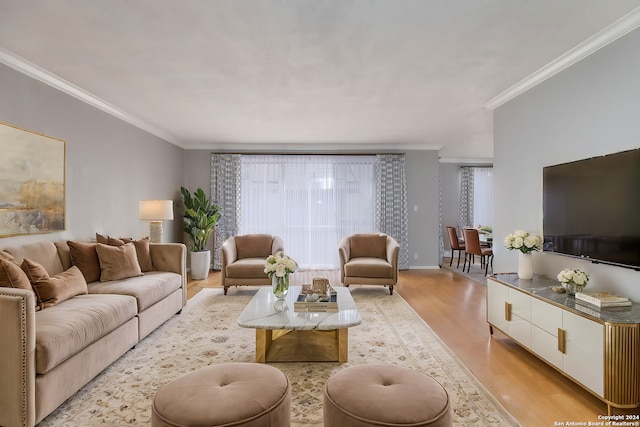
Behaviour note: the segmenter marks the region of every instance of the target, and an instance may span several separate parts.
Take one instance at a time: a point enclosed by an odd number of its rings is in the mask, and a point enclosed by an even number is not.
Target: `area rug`
[[[460,267],[456,267],[457,263],[457,257],[455,257],[451,266],[449,266],[450,258],[443,258],[443,263],[442,268],[463,276],[475,282],[485,286],[487,281],[484,269],[478,262],[472,265],[469,272],[463,272],[463,258],[460,262]],[[492,272],[490,267],[488,273],[491,274]]]
[[[168,321],[99,375],[46,418],[39,426],[72,426],[123,425],[150,426],[151,403],[156,391],[163,385],[181,375],[208,365],[232,362],[254,362],[255,342],[255,330],[238,327],[236,320],[258,288],[240,287],[232,289],[226,297],[220,288],[204,289],[191,299],[181,313]],[[518,426],[518,422],[506,412],[403,299],[398,294],[390,295],[385,287],[350,287],[363,323],[349,330],[349,361],[343,364],[333,363],[272,363],[289,377],[292,388],[292,407],[291,420],[293,426],[322,426],[322,404],[324,385],[331,375],[350,366],[362,364],[395,364],[412,368],[430,375],[442,384],[448,392],[454,413],[454,426]]]

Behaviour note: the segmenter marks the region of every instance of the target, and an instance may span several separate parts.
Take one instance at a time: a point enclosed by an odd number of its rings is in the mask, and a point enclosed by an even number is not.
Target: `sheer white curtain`
[[[476,167],[472,169],[474,170],[473,189],[474,194],[473,201],[474,205],[473,212],[473,222],[474,226],[493,226],[493,169],[490,167]]]
[[[283,238],[286,253],[294,258],[301,268],[326,269],[339,267],[337,249],[340,239],[348,235],[361,232],[371,232],[375,230],[375,156],[276,155],[243,155],[241,159],[242,181],[242,202],[240,234],[265,233],[277,235]]]

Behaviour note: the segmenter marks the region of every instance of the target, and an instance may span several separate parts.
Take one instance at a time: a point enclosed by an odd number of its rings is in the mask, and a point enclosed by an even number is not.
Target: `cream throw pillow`
[[[97,243],[96,248],[100,264],[101,271],[100,282],[118,280],[143,275],[137,258],[136,249],[132,242],[119,246],[113,246]]]

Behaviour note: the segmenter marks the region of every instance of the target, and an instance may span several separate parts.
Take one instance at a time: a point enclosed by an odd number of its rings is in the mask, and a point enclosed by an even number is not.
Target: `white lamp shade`
[[[141,220],[150,220],[154,221],[169,220],[174,220],[173,211],[173,200],[143,200],[139,202],[139,214]]]

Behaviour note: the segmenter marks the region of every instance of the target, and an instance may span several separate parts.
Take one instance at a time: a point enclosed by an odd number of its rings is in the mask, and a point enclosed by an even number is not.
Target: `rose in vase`
[[[542,238],[539,236],[530,234],[529,232],[522,230],[517,230],[505,237],[504,244],[508,250],[517,250],[523,253],[528,253],[540,250],[542,245]]]
[[[289,276],[297,269],[298,265],[293,259],[281,252],[277,252],[276,254],[271,255],[266,259],[264,271],[272,281],[274,294],[279,298],[286,296],[289,286]]]
[[[580,292],[583,288],[587,286],[589,280],[589,276],[584,272],[580,270],[574,269],[564,269],[557,275],[557,279],[561,282],[569,294],[573,294],[576,292]]]

